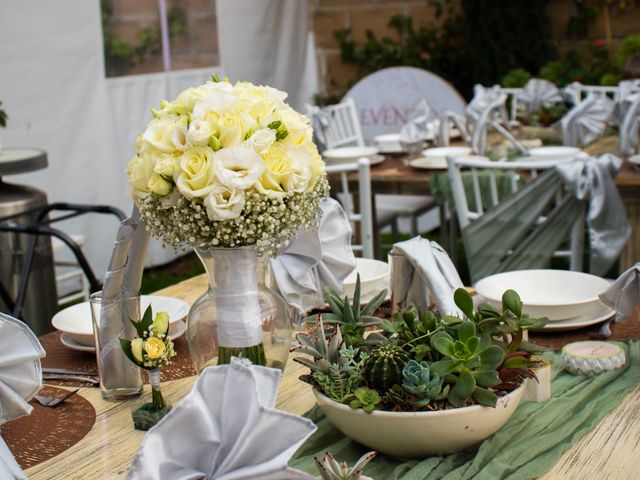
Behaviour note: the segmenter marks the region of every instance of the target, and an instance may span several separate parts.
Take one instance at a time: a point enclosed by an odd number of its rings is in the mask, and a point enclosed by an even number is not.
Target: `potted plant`
[[[523,313],[521,299],[513,289],[503,293],[501,310],[483,303],[474,311],[472,298],[465,289],[457,289],[453,298],[465,317],[444,315],[436,311],[420,311],[411,306],[399,311],[389,319],[382,320],[373,316],[382,295],[360,310],[358,281],[352,306],[330,290],[324,294],[333,312],[316,317],[316,331],[296,335],[300,345],[293,349],[306,356],[294,359],[311,370],[300,379],[313,385],[318,403],[331,422],[347,436],[375,450],[399,458],[415,458],[459,451],[479,442],[496,432],[514,412],[522,397],[524,381],[535,376],[532,370],[538,363],[530,357],[537,348],[522,339],[525,330],[544,327],[548,319],[532,319]],[[330,333],[324,325],[328,323],[336,324]],[[376,323],[380,327],[377,331],[367,332]]]

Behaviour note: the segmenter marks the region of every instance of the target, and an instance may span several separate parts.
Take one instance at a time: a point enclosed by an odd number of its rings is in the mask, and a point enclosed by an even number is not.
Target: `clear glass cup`
[[[136,333],[130,320],[140,321],[140,296],[121,296],[114,299],[102,299],[102,292],[97,292],[91,295],[90,300],[98,369],[102,397],[106,400],[121,400],[133,398],[142,394],[144,382],[141,369],[130,361],[123,352],[120,343],[120,338],[133,339]]]

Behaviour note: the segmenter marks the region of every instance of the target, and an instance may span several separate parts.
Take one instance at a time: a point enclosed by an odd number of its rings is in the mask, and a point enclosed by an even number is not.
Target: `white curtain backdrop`
[[[231,81],[244,80],[272,86],[289,93],[288,102],[292,107],[300,111],[318,89],[317,71],[313,43],[309,44],[307,0],[217,0],[216,5],[217,10],[220,62]]]

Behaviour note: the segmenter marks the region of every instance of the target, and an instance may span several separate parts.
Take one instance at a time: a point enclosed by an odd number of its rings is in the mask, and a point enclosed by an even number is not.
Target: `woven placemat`
[[[96,417],[95,409],[88,400],[76,394],[54,407],[44,407],[34,400],[29,403],[34,407],[31,414],[3,424],[0,428],[1,435],[15,456],[18,463],[24,469],[30,468],[59,454],[81,441],[94,425]],[[66,394],[67,390],[51,386],[44,386],[38,394],[60,398]]]
[[[42,336],[39,339],[47,354],[42,360],[42,367],[75,369],[89,372],[98,370],[94,353],[73,350],[60,343],[61,332],[53,332]],[[189,355],[188,346],[185,335],[174,340],[174,345],[177,355],[172,360],[172,364],[161,368],[161,381],[174,380],[196,375],[196,371]],[[47,383],[66,386],[91,386],[83,382],[48,380]]]

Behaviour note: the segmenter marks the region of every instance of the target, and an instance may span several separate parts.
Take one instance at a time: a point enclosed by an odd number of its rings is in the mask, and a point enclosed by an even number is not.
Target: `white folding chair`
[[[535,179],[554,166],[556,162],[552,160],[544,161],[493,161],[478,159],[467,159],[461,158],[447,158],[449,176],[458,219],[463,238],[465,241],[465,230],[476,220],[496,208],[506,199],[521,190],[522,186]],[[585,216],[580,213],[570,230],[568,249],[554,251],[553,256],[569,258],[571,270],[581,271],[583,267]],[[553,194],[551,205],[545,207],[545,213],[553,210],[554,206],[560,205],[566,197],[572,194],[561,188],[557,188],[552,192],[549,186],[547,190]],[[499,188],[499,175],[503,175],[501,182],[508,181],[507,195],[500,199],[500,190],[506,190]],[[471,178],[465,188],[462,169],[466,169]],[[543,215],[533,219],[537,226],[543,223],[548,219]],[[485,193],[483,196],[481,176],[486,177],[484,183]],[[475,206],[474,210],[469,207],[471,198]],[[475,273],[472,271],[472,280]],[[495,220],[500,222],[500,217]]]
[[[354,231],[354,238],[351,245],[354,252],[359,253],[366,258],[374,258],[373,233],[373,219],[371,197],[370,159],[362,158],[356,163],[349,163],[326,165],[327,174],[340,173],[342,190],[336,197],[345,211]],[[356,212],[352,195],[349,189],[348,174],[356,171],[358,175],[358,212]]]
[[[433,197],[424,195],[397,195],[375,194],[375,223],[377,228],[391,226],[395,242],[398,229],[398,220],[403,217],[410,221],[411,232],[413,236],[418,235],[417,218],[421,215],[437,207]],[[364,146],[364,141],[355,102],[352,98],[348,98],[339,104],[328,106],[323,109],[331,118],[329,125],[323,129],[326,142],[327,149],[348,146]]]

